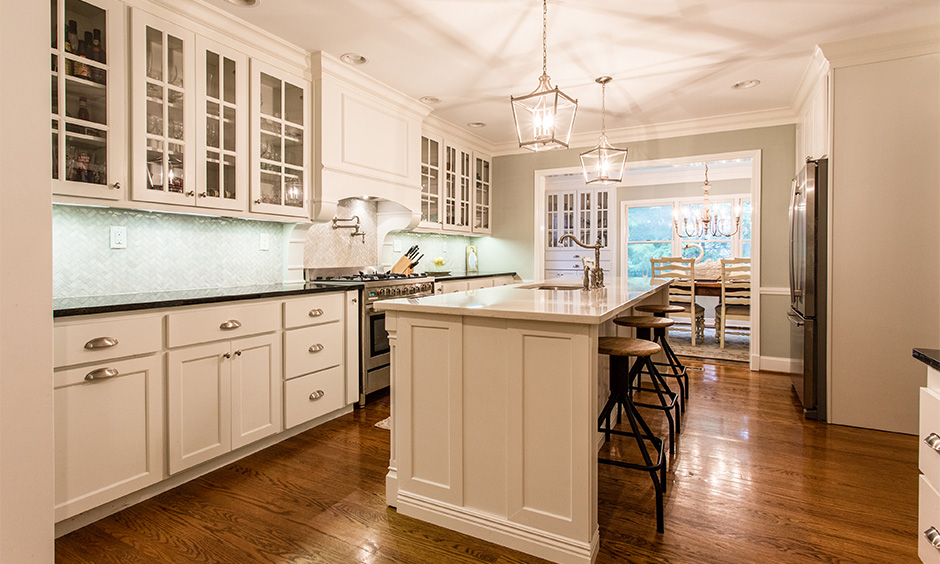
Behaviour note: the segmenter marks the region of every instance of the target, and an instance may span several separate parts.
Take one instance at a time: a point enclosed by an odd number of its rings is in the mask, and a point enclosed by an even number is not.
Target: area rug
[[[376,423],[374,426],[383,429],[390,430],[390,417],[388,417]]]
[[[714,328],[705,327],[705,343],[698,341],[694,347],[691,343],[691,336],[688,325],[678,324],[669,329],[669,344],[677,355],[698,358],[702,358],[743,362],[749,362],[750,352],[750,338],[748,334],[736,334],[726,333],[726,345],[724,349],[720,348]]]

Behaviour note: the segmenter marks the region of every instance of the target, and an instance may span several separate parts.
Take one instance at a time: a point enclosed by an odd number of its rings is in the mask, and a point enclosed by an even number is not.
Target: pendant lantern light
[[[628,150],[614,147],[609,144],[606,134],[606,85],[613,79],[608,76],[602,76],[594,80],[602,86],[602,129],[600,138],[595,148],[580,155],[585,180],[586,184],[609,184],[621,182]]]
[[[543,0],[543,32],[542,36],[543,58],[543,67],[538,86],[532,93],[511,98],[514,121],[520,147],[535,151],[567,148],[572,130],[578,102],[551,85],[547,70],[546,32],[547,28],[547,0]]]

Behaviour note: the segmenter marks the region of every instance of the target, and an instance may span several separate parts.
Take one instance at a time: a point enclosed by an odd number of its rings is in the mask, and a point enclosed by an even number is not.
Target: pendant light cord
[[[547,0],[543,0],[543,33],[542,37],[543,51],[543,75],[547,74],[547,6]]]
[[[606,82],[602,82],[602,136],[606,137]]]

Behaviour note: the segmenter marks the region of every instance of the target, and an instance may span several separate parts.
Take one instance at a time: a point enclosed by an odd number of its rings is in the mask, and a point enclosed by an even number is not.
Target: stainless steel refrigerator
[[[806,165],[793,180],[789,216],[789,264],[790,308],[788,315],[790,322],[790,348],[795,370],[792,374],[792,382],[807,418],[826,420],[827,389],[826,382],[826,345],[827,323],[826,315],[827,275],[827,258],[828,160],[823,158],[818,160],[807,160]]]

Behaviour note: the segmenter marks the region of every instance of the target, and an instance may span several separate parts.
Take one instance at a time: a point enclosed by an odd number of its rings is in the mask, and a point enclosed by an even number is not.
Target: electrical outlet
[[[401,241],[397,239],[393,241],[393,252],[397,253],[402,251],[402,246]]]
[[[261,233],[259,239],[259,250],[263,251],[267,251],[270,249],[269,234],[265,233]]]
[[[127,248],[127,230],[125,226],[110,226],[110,249],[123,249]]]

